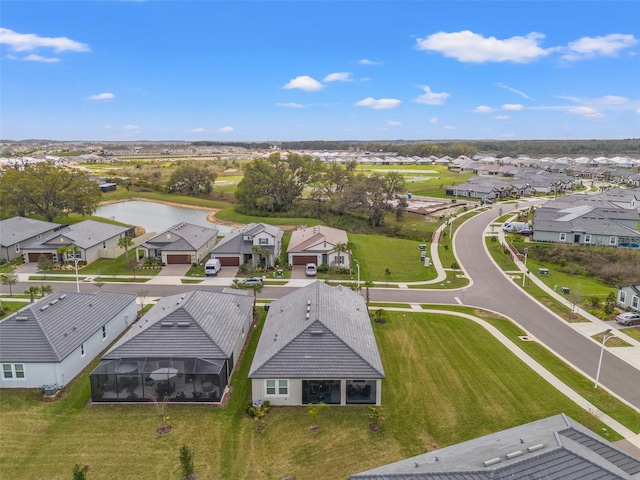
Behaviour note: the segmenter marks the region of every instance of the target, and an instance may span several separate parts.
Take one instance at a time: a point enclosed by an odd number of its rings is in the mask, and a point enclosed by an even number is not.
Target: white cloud
[[[287,103],[276,103],[275,105],[277,106],[289,108],[306,108],[306,106],[305,105],[293,102],[289,102]]]
[[[630,47],[638,43],[638,39],[629,34],[610,34],[610,35],[595,37],[584,37],[574,42],[570,42],[566,48],[561,50],[566,52],[562,57],[564,60],[573,61],[596,57],[597,56],[615,56],[622,50]]]
[[[510,116],[506,115],[497,115],[493,117],[496,120],[506,120],[510,118]]]
[[[95,94],[90,96],[89,99],[92,100],[102,101],[105,100],[109,100],[114,99],[115,95],[111,93],[105,92],[106,93]]]
[[[65,37],[41,37],[35,34],[21,34],[5,28],[0,28],[0,44],[6,44],[14,51],[20,52],[23,51],[32,51],[38,48],[52,48],[55,52],[72,51],[82,52],[91,50],[86,44],[69,39]]]
[[[504,104],[503,106],[502,104],[502,109],[512,111],[520,111],[524,109],[524,106],[520,104]]]
[[[129,124],[122,127],[124,128],[122,129],[130,131],[139,130],[140,128],[139,126],[131,124]]]
[[[416,103],[432,105],[440,105],[444,104],[447,99],[451,95],[448,93],[438,93],[432,92],[429,86],[422,86],[425,93],[416,98],[414,101]]]
[[[225,127],[221,127],[218,131],[221,133],[229,133],[234,131],[235,130],[233,127],[229,126],[223,126]]]
[[[432,123],[438,123],[439,121],[440,120],[436,117],[431,117],[433,118],[430,118],[429,122]]]
[[[534,100],[525,93],[509,86],[502,83],[498,83],[498,86],[509,91],[513,93],[515,93],[527,99],[532,100]]]
[[[442,127],[445,129],[450,130],[454,130],[458,127],[450,125],[446,125]]]
[[[391,127],[400,126],[402,125],[402,123],[397,121],[390,121],[386,124]]]
[[[637,108],[636,113],[640,114],[640,109],[638,109]]]
[[[299,89],[305,91],[317,91],[322,90],[323,86],[321,83],[309,76],[304,75],[296,77],[283,86],[284,89]]]
[[[367,59],[362,59],[357,62],[357,63],[361,65],[367,65],[372,66],[379,65],[383,62],[378,62]]]
[[[375,109],[391,109],[396,107],[402,103],[400,100],[394,99],[376,99],[369,97],[355,103],[355,106],[367,107]]]
[[[447,57],[451,57],[463,62],[477,63],[492,62],[503,62],[507,61],[519,63],[525,63],[530,62],[548,54],[549,50],[539,47],[538,42],[544,38],[543,34],[532,32],[525,36],[516,36],[502,40],[492,37],[485,37],[467,30],[451,33],[439,32],[417,40],[417,49],[440,52]]]
[[[629,99],[625,97],[616,96],[612,95],[607,95],[600,98],[593,99],[593,104],[606,105],[623,105],[628,103]]]
[[[205,129],[200,127],[196,128],[193,129],[189,130],[188,129],[188,133],[204,133],[205,131]]]
[[[597,119],[604,118],[604,115],[595,109],[590,107],[586,107],[582,106],[583,107],[577,107],[568,109],[569,113],[583,116],[589,119]]]
[[[473,110],[474,113],[490,113],[494,111],[495,110],[491,107],[483,105],[480,105]]]
[[[349,82],[353,80],[351,77],[351,73],[347,72],[335,72],[337,73],[332,73],[326,76],[323,81],[325,82],[342,81]]]
[[[55,57],[43,57],[39,55],[35,54],[30,54],[21,59],[27,61],[31,61],[47,63],[55,63],[60,61],[60,59]]]

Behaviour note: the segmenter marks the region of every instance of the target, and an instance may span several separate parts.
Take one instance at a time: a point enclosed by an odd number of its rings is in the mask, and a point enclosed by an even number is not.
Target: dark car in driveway
[[[616,323],[626,326],[636,325],[640,325],[640,313],[634,312],[626,312],[616,316]]]
[[[523,235],[528,236],[533,234],[533,232],[532,228],[526,228],[519,230],[517,233]]]

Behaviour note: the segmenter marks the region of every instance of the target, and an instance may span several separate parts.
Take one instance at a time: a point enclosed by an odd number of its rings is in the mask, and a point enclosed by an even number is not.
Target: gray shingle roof
[[[229,358],[242,334],[243,327],[252,314],[253,298],[243,294],[203,291],[192,291],[187,293],[164,297],[151,309],[144,316],[103,358],[108,359],[150,357]]]
[[[244,235],[254,236],[264,231],[277,239],[281,239],[284,232],[278,228],[274,226],[262,223],[251,223],[234,230],[221,239],[215,247],[211,251],[211,255],[222,254],[248,254],[252,253],[252,242],[243,240]]]
[[[143,245],[148,246],[154,246],[158,243],[162,244],[162,250],[168,250],[180,251],[191,250],[197,250],[205,244],[209,240],[218,236],[218,229],[200,226],[183,222],[179,224],[174,225],[148,241]],[[168,232],[181,239],[174,242],[168,243],[163,239]],[[156,239],[161,239],[164,241],[158,242]]]
[[[57,228],[62,228],[64,225],[23,217],[17,216],[0,221],[0,246],[10,246],[36,236]]]
[[[130,227],[124,227],[96,221],[92,220],[87,220],[65,227],[45,237],[30,244],[26,249],[32,249],[55,248],[63,244],[51,240],[57,240],[60,236],[64,237],[77,246],[84,249],[90,248],[114,237],[123,234],[132,228]]]
[[[60,362],[116,315],[136,300],[136,295],[115,292],[99,291],[93,294],[69,292],[59,292],[45,297],[15,313],[0,323],[0,361],[15,362]]]
[[[356,293],[344,287],[332,287],[317,281],[272,303],[259,342],[249,374],[251,378],[384,378],[384,371],[364,299]]]
[[[640,461],[623,452],[610,443],[564,415],[561,414],[420,455],[350,476],[351,480],[523,480],[535,479],[556,480],[604,480],[625,479],[630,480],[640,472]]]
[[[535,212],[533,227],[535,231],[560,232],[578,232],[595,235],[607,235],[636,238],[640,238],[640,232],[617,222],[617,220],[637,220],[638,212],[632,209],[595,208],[590,205],[577,205],[562,209],[546,207],[539,207]]]

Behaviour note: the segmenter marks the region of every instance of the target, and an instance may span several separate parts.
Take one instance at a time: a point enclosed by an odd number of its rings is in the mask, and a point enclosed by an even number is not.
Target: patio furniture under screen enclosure
[[[176,358],[124,358],[111,360],[105,359],[90,373],[91,394],[92,402],[146,402],[167,399],[172,402],[220,402],[227,386],[231,367],[226,359]]]

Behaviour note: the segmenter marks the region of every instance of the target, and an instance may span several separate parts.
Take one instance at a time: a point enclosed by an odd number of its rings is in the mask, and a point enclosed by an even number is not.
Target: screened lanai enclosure
[[[125,359],[103,359],[90,375],[91,393],[92,402],[143,402],[168,400],[172,402],[220,402],[228,382],[231,366],[227,360],[191,358],[127,358]]]

